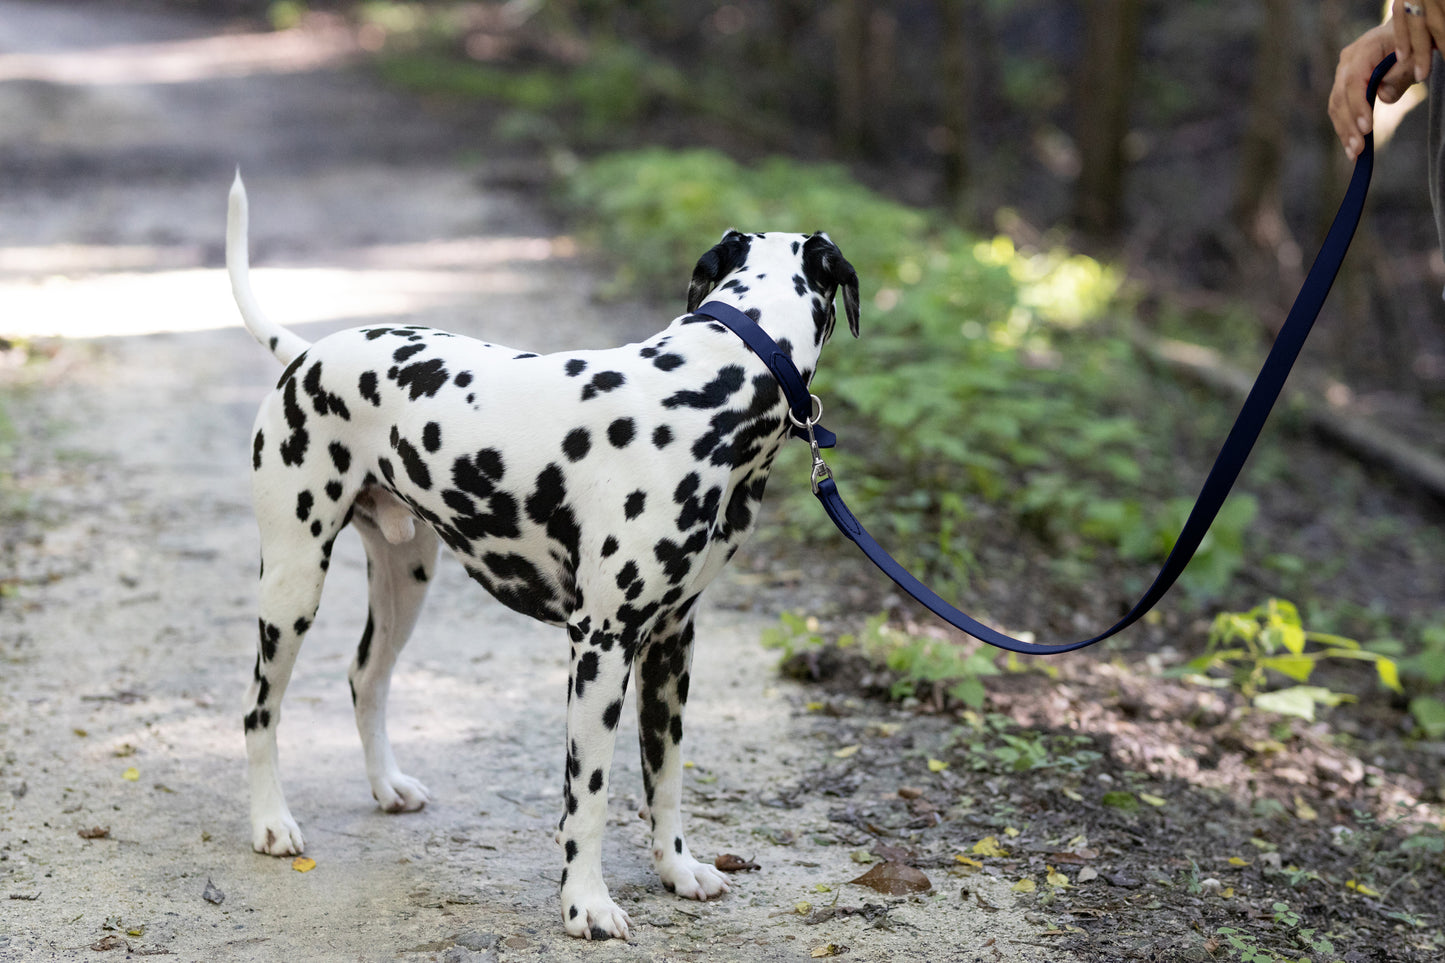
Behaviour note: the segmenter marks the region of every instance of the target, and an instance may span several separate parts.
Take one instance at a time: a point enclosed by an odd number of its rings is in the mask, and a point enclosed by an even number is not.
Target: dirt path
[[[255,538],[246,489],[248,428],[256,404],[278,372],[237,324],[219,264],[226,188],[237,161],[249,175],[257,289],[276,315],[308,336],[393,314],[538,350],[622,342],[655,329],[667,312],[630,305],[599,308],[570,244],[520,197],[486,184],[513,160],[490,153],[482,137],[378,87],[347,64],[344,34],[216,37],[222,27],[175,13],[119,4],[58,5],[0,0],[0,335],[64,338],[54,359],[9,375],[13,489],[0,514],[0,960],[107,959],[106,952],[167,953],[188,960],[798,960],[834,943],[858,960],[1042,959],[1035,932],[1002,881],[932,871],[933,893],[895,900],[843,883],[859,873],[851,827],[830,817],[838,803],[806,780],[845,743],[837,721],[806,710],[807,692],[778,679],[756,638],[777,614],[712,608],[702,618],[688,751],[695,851],[739,853],[762,864],[716,904],[684,903],[661,890],[647,864],[633,724],[621,736],[606,860],[612,891],[637,923],[631,945],[582,945],[563,937],[555,906],[560,860],[550,836],[561,798],[564,639],[484,598],[454,565],[445,564],[393,687],[393,734],[404,765],[428,783],[438,801],[418,815],[386,817],[369,800],[346,692],[345,669],[364,617],[364,558],[353,535],[341,540],[320,615],[288,693],[281,745],[291,803],[310,840],[311,872],[249,851],[239,701],[253,660]],[[808,919],[796,904],[888,907],[888,912]],[[865,707],[848,718],[848,735],[882,722]]]

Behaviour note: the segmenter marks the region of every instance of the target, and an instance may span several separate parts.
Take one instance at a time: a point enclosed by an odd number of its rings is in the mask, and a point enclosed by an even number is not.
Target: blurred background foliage
[[[883,541],[940,586],[1004,622],[1070,636],[1113,620],[1167,553],[1239,401],[1216,388],[1226,377],[1186,378],[1155,349],[1168,338],[1184,342],[1213,369],[1255,371],[1340,200],[1349,169],[1324,110],[1340,47],[1380,19],[1380,0],[520,0],[477,2],[358,0],[175,0],[267,17],[281,30],[318,16],[344,17],[384,78],[423,95],[487,104],[495,147],[549,160],[537,185],[551,192],[613,278],[609,294],[658,298],[679,309],[692,263],[726,228],[829,231],[863,277],[863,342],[832,345],[815,385],[845,446],[830,460],[855,507]],[[1431,732],[1445,732],[1438,695],[1445,673],[1445,553],[1439,501],[1368,453],[1343,459],[1308,430],[1341,415],[1365,418],[1405,448],[1437,459],[1445,450],[1445,281],[1425,185],[1424,117],[1393,110],[1379,117],[1382,150],[1367,218],[1295,380],[1305,390],[1285,407],[1181,585],[1202,644],[1212,612],[1254,610],[1271,594],[1295,597],[1311,631],[1357,635],[1399,666]],[[827,539],[827,523],[790,484],[781,523],[791,541]],[[807,477],[798,452],[780,475]],[[1179,623],[1144,630],[1178,636]]]

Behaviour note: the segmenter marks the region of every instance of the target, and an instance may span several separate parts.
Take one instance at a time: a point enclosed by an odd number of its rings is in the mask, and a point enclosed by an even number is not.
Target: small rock
[[[502,939],[501,935],[489,932],[469,931],[457,935],[454,939],[456,944],[469,950],[480,951],[495,948]]]

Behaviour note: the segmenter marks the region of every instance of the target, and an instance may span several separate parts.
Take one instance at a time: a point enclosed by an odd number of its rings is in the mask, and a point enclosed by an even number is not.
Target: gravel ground
[[[842,952],[861,960],[1053,959],[1003,881],[974,875],[965,889],[937,868],[927,895],[890,898],[844,882],[860,873],[824,792],[779,791],[840,746],[835,723],[808,708],[809,691],[779,678],[757,638],[777,613],[752,609],[738,582],[701,619],[687,752],[694,851],[738,854],[760,863],[716,903],[687,903],[663,892],[648,867],[633,723],[620,740],[605,861],[613,894],[637,923],[631,943],[581,944],[563,936],[555,900],[562,859],[550,838],[561,798],[566,648],[560,633],[510,613],[477,590],[456,565],[444,565],[393,685],[393,736],[404,765],[432,788],[436,802],[419,814],[386,816],[370,801],[347,694],[345,668],[365,617],[364,555],[352,534],[339,541],[320,615],[289,688],[280,742],[290,801],[309,842],[310,871],[249,851],[240,704],[253,657],[256,539],[246,491],[251,414],[279,372],[239,327],[220,264],[226,190],[237,162],[248,174],[256,289],[276,316],[310,338],[349,325],[397,316],[534,350],[623,343],[667,323],[667,308],[594,303],[598,280],[526,196],[500,187],[527,163],[489,150],[483,128],[383,90],[350,61],[347,36],[323,31],[273,36],[134,3],[61,4],[0,0],[0,336],[21,337],[44,362],[0,371],[13,436],[0,490],[0,960],[102,959],[156,953],[192,960],[795,960]],[[847,916],[797,910],[836,905],[886,907]],[[867,708],[849,717],[850,732],[868,725]]]

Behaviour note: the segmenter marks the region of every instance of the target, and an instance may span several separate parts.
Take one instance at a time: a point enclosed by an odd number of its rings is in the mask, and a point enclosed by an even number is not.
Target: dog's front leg
[[[556,838],[564,850],[566,862],[561,881],[561,908],[567,934],[588,939],[628,938],[630,917],[611,900],[602,872],[601,847],[607,812],[607,793],[616,733],[630,673],[631,654],[612,632],[579,630],[573,622],[567,717],[567,750],[564,795],[565,807]]]
[[[705,901],[729,891],[727,880],[717,869],[695,859],[686,844],[681,809],[683,713],[688,693],[693,635],[693,612],[692,608],[672,622],[661,624],[637,658],[637,700],[644,783],[650,812],[653,864],[665,887],[680,896]]]

